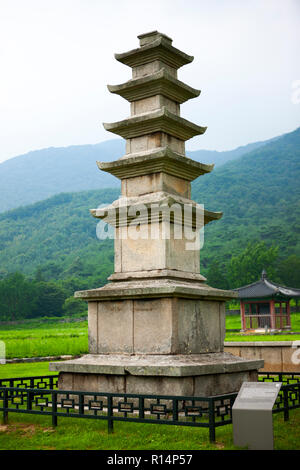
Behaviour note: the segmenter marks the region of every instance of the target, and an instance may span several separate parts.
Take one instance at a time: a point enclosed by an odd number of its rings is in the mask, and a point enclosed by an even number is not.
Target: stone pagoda
[[[132,68],[132,79],[123,84],[108,86],[109,91],[119,95],[131,103],[131,115],[128,119],[104,125],[105,129],[126,139],[126,154],[114,162],[97,162],[99,168],[114,175],[121,180],[122,196],[106,208],[90,210],[93,216],[114,226],[115,240],[115,260],[114,271],[105,287],[77,292],[75,296],[88,301],[89,354],[78,359],[51,364],[49,369],[59,371],[59,389],[120,393],[143,393],[206,396],[238,391],[243,381],[257,380],[257,370],[263,366],[263,361],[244,360],[223,351],[225,332],[225,302],[238,294],[213,288],[205,283],[206,279],[200,274],[200,247],[198,243],[191,244],[191,233],[197,233],[206,224],[221,217],[223,213],[207,211],[191,200],[191,181],[212,170],[213,166],[194,161],[185,155],[185,141],[205,132],[206,128],[194,124],[180,116],[180,104],[198,96],[200,92],[177,79],[177,69],[192,62],[194,58],[173,47],[170,37],[154,31],[138,36],[141,47],[115,56],[117,60]],[[181,217],[187,207],[190,217]],[[190,230],[182,230],[184,223]]]

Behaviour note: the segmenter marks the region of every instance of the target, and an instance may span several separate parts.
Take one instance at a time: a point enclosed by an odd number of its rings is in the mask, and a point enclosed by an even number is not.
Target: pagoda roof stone
[[[200,91],[189,86],[175,78],[163,68],[154,74],[150,74],[140,78],[130,80],[122,84],[116,85],[108,85],[109,92],[119,95],[130,102],[160,94],[180,104],[192,98],[199,96]]]
[[[136,67],[156,60],[160,60],[171,67],[177,69],[184,65],[193,62],[194,57],[187,54],[172,46],[172,40],[165,35],[156,31],[144,34],[139,36],[141,47],[129,51],[124,53],[119,53],[115,54],[115,59],[130,67]]]
[[[167,208],[170,208],[176,204],[184,208],[185,205],[191,209],[191,226],[195,229],[199,219],[199,214],[203,214],[203,221],[204,225],[215,220],[219,220],[223,214],[222,212],[216,212],[205,210],[203,206],[189,199],[162,191],[154,192],[145,195],[128,197],[122,196],[111,204],[103,208],[95,209],[89,209],[92,216],[96,218],[103,219],[109,224],[118,227],[130,224],[134,224],[134,219],[137,219],[139,224],[147,224],[153,215],[151,212],[156,205],[162,210],[157,213],[158,221],[163,220],[165,215],[172,223],[190,223],[183,220],[182,215],[177,219],[177,214],[173,213],[169,214]],[[135,207],[139,213],[141,206],[147,207],[147,214],[136,216],[129,214],[135,214]],[[130,207],[130,213],[127,211]],[[157,217],[155,212],[154,217]]]
[[[197,135],[203,134],[206,131],[207,127],[201,127],[171,112],[164,106],[162,108],[148,113],[138,115],[113,123],[103,123],[105,129],[122,137],[128,139],[156,132],[163,132],[185,141]]]
[[[201,175],[211,172],[214,166],[213,164],[206,164],[195,161],[185,156],[179,154],[173,151],[168,147],[161,147],[161,148],[146,152],[134,154],[129,154],[129,156],[125,156],[118,160],[111,162],[97,162],[99,169],[110,173],[120,179],[129,178],[149,174],[161,172],[190,181],[192,181]]]

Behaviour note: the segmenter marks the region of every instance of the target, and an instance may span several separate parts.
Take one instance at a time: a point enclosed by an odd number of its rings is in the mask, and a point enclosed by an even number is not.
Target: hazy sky
[[[300,42],[300,0],[87,0],[0,0],[0,161],[39,148],[101,142],[116,137],[104,130],[102,123],[120,120],[129,115],[129,104],[119,96],[110,94],[105,85],[121,83],[131,78],[131,69],[113,59],[115,52],[123,52],[138,47],[137,35],[153,30],[158,30],[173,38],[174,46],[195,57],[194,62],[179,70],[179,78],[194,87],[202,90],[201,96],[182,105],[182,116],[200,125],[208,126],[206,134],[193,139],[186,146],[190,149],[231,149],[254,141],[267,139],[293,130],[300,125],[300,105],[296,87],[300,88],[299,46]]]

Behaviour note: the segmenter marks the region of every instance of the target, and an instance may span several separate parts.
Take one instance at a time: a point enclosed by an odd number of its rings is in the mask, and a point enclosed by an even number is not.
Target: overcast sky
[[[156,29],[172,37],[174,46],[195,57],[194,62],[179,70],[179,78],[194,87],[202,90],[201,96],[182,105],[182,116],[202,126],[209,126],[206,133],[187,142],[187,148],[225,150],[292,131],[300,125],[300,94],[296,92],[300,85],[299,46],[300,42],[300,0],[86,0],[0,0],[0,161],[33,150],[48,147],[96,143],[116,137],[104,130],[102,123],[121,120],[129,115],[129,104],[119,96],[110,94],[105,85],[121,83],[131,78],[131,69],[115,60],[114,53],[123,52],[138,47],[137,35]]]

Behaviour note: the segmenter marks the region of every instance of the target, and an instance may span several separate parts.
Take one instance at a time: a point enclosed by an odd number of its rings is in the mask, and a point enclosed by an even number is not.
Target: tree
[[[64,289],[60,287],[53,282],[43,282],[43,281],[35,284],[37,291],[37,299],[35,307],[32,311],[32,317],[49,316],[62,316],[62,308],[66,297],[66,293]]]
[[[297,255],[292,255],[287,258],[279,263],[278,268],[278,276],[283,284],[288,287],[300,288],[300,259]],[[295,298],[297,307],[299,303],[299,298]]]
[[[42,268],[41,267],[37,267],[34,274],[34,280],[37,282],[45,281]]]
[[[80,313],[86,313],[87,315],[87,306],[86,302],[81,299],[76,298],[72,297],[68,297],[65,301],[63,305],[63,310],[64,314],[68,315],[72,315]]]
[[[287,258],[279,263],[277,270],[278,276],[284,285],[289,287],[300,288],[300,256],[292,255]]]
[[[230,288],[235,288],[243,286],[259,280],[263,269],[266,269],[269,278],[271,279],[276,277],[275,263],[278,255],[278,246],[272,246],[268,249],[265,242],[257,242],[253,243],[249,243],[243,252],[236,256],[233,256],[230,261],[227,269]]]
[[[224,269],[220,264],[218,261],[214,261],[210,266],[210,267],[207,274],[207,281],[210,286],[222,289],[228,289],[228,281],[226,277],[226,272],[224,275]]]
[[[10,320],[14,321],[23,318],[28,318],[35,306],[36,302],[36,293],[34,284],[25,279],[24,275],[18,272],[6,276],[0,283],[0,317],[4,320]]]

